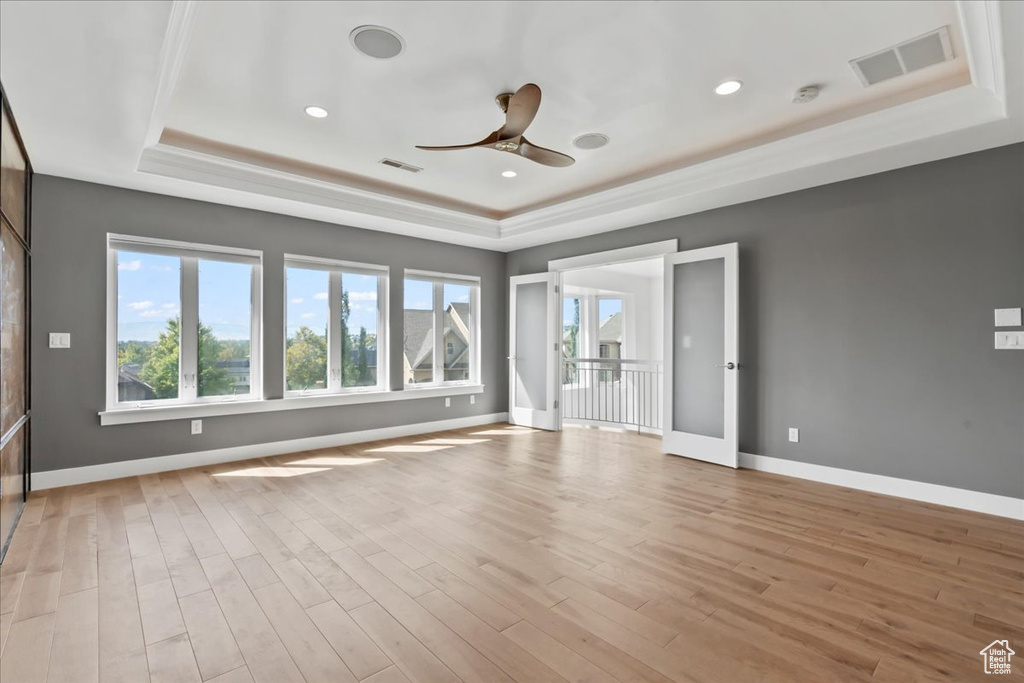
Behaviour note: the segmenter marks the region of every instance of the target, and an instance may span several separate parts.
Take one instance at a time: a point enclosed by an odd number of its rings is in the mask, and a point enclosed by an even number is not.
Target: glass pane
[[[0,366],[3,370],[0,394],[0,433],[6,434],[26,412],[26,326],[25,322],[26,268],[26,253],[7,222],[3,220],[2,235],[2,258],[0,262],[2,302],[0,309]]]
[[[23,237],[25,236],[26,220],[26,202],[27,164],[15,137],[11,120],[7,115],[7,111],[3,108],[0,129],[0,202],[6,215],[12,223],[12,227]]]
[[[444,381],[466,381],[470,380],[472,327],[471,312],[471,285],[443,284],[444,324],[443,334],[444,352],[443,362],[444,372]]]
[[[322,390],[328,388],[328,328],[330,317],[328,290],[329,286],[329,273],[325,271],[296,268],[287,268],[286,373],[286,384],[289,391]]]
[[[177,257],[122,251],[117,251],[117,343],[118,365],[118,402],[134,402],[161,399],[178,398],[181,259]]]
[[[406,384],[428,383],[433,381],[433,353],[434,339],[433,282],[405,279],[404,284],[404,317],[403,322],[404,372]]]
[[[717,366],[724,363],[724,259],[715,259],[676,265],[674,275],[674,302],[673,319],[674,331],[673,366],[673,430],[719,438],[724,438],[724,402],[725,380],[723,369]]]
[[[379,276],[348,273],[341,273],[342,287],[341,302],[342,308],[342,387],[377,386],[377,345],[379,316],[377,297]]]
[[[515,406],[535,410],[546,410],[547,343],[543,326],[538,327],[537,321],[545,321],[547,314],[547,283],[540,282],[519,285],[516,287],[515,392]]]
[[[26,439],[29,428],[27,422],[14,433],[0,451],[0,547],[10,537],[21,506],[24,500],[24,480]]]
[[[251,391],[250,379],[252,326],[252,265],[201,259],[198,264],[198,361],[199,365],[198,392],[199,397],[249,395]]]
[[[582,341],[581,334],[581,300],[577,297],[564,297],[562,303],[562,359],[576,359],[580,358],[581,345]],[[571,363],[563,363],[562,384],[575,382],[578,376],[578,367]]]

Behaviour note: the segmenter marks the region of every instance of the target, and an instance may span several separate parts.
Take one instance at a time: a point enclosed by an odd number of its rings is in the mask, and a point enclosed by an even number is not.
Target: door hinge
[[[558,342],[554,342],[553,347],[555,351],[558,351],[559,347]]]
[[[556,411],[559,407],[559,400],[556,399],[554,402],[554,408]]]
[[[560,291],[560,286],[556,284],[554,287],[554,290],[557,295]]]

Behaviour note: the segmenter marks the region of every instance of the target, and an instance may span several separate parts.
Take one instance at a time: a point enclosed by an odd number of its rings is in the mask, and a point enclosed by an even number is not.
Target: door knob
[[[737,366],[736,364],[732,362],[727,362],[729,363],[716,365],[716,367],[718,367],[727,369],[732,370],[736,368]]]

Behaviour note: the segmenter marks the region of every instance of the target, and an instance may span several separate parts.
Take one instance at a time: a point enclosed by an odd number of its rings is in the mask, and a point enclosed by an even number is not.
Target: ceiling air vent
[[[853,60],[849,63],[864,86],[868,86],[950,60],[954,58],[949,36],[948,27],[943,27],[937,30],[898,45],[867,56]]]
[[[379,160],[380,164],[414,173],[417,173],[423,170],[422,168],[387,158]]]

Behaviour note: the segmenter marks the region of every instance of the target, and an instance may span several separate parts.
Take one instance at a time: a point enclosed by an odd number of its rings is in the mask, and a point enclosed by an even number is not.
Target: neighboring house
[[[412,384],[432,381],[440,378],[433,378],[433,326],[434,312],[427,310],[406,310],[404,320],[404,346],[403,371],[405,383]],[[451,303],[444,312],[444,328],[442,332],[443,355],[445,370],[444,381],[464,381],[470,379],[469,329],[466,322],[469,318],[469,303]]]
[[[238,395],[248,394],[250,391],[250,362],[249,358],[232,358],[234,359],[220,360],[216,362],[217,367],[225,369],[229,376],[233,390],[233,394]]]
[[[152,387],[137,376],[139,369],[138,365],[129,364],[120,367],[118,373],[118,400],[122,402],[147,401],[156,399],[156,394]]]
[[[614,359],[621,358],[622,340],[622,312],[610,316],[600,324],[599,333],[599,358],[607,358]]]

